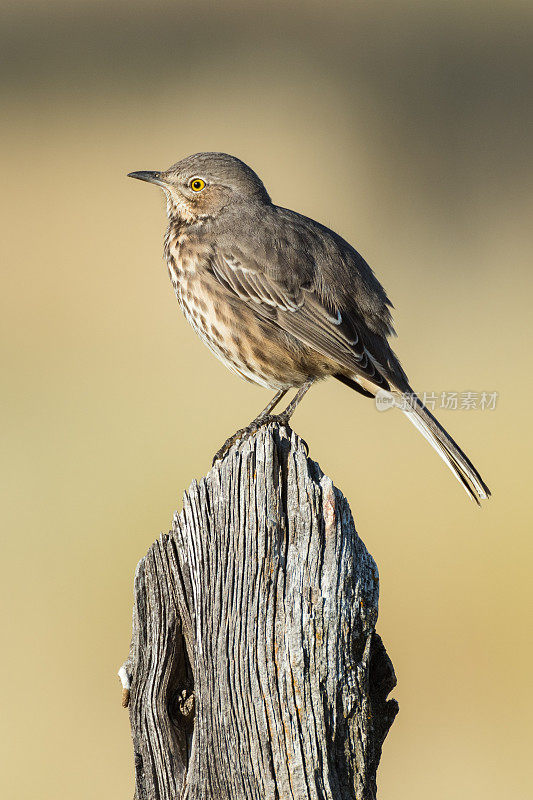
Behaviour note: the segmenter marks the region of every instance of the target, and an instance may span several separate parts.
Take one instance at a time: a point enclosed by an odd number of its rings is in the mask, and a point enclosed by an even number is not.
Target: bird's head
[[[187,223],[216,216],[226,207],[240,204],[244,202],[269,203],[270,198],[262,182],[253,170],[237,158],[223,153],[213,153],[207,152],[188,156],[162,172],[142,171],[129,173],[129,177],[149,182],[161,187],[165,192],[167,200],[167,212],[170,218],[178,217]]]

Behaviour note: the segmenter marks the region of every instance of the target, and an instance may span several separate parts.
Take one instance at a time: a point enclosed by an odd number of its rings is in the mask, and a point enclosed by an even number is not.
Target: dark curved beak
[[[128,174],[128,177],[130,177],[161,186],[163,186],[164,182],[162,179],[161,173],[156,171],[137,171]]]

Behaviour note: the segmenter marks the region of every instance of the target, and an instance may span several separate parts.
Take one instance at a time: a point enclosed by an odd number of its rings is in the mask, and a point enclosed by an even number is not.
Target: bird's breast
[[[256,383],[266,388],[279,389],[302,385],[309,376],[297,353],[290,351],[279,338],[279,332],[268,321],[260,319],[252,308],[237,298],[233,297],[209,272],[201,262],[179,258],[179,249],[168,250],[166,254],[169,273],[179,304],[187,320],[202,340],[221,361],[233,372],[248,381]]]

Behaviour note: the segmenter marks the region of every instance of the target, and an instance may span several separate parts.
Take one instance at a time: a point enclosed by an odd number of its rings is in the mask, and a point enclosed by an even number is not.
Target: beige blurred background
[[[333,381],[312,391],[294,417],[294,427],[310,444],[311,452],[349,499],[360,535],[380,566],[381,582],[380,630],[397,671],[400,713],[386,742],[379,774],[380,797],[386,800],[469,798],[525,800],[531,796],[531,577],[532,557],[531,382],[533,6],[521,0],[400,2],[178,2],[19,1],[2,3],[0,34],[2,109],[1,188],[2,462],[2,757],[0,796],[6,800],[131,797],[133,769],[127,713],[121,709],[116,671],[128,652],[134,566],[160,531],[166,531],[185,487],[208,470],[212,454],[230,433],[252,419],[270,395],[233,377],[196,338],[178,311],[162,259],[163,201],[156,189],[126,179],[130,170],[163,168],[193,151],[223,150],[241,157],[260,173],[275,200],[332,226],[363,251],[396,304],[397,351],[419,391],[498,391],[495,411],[439,411],[439,417],[472,457],[493,489],[494,498],[479,512],[420,436],[396,413],[379,414],[371,403]]]

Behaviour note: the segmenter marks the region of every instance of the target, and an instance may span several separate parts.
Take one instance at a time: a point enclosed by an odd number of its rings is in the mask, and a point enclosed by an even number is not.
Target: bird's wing
[[[293,248],[276,246],[271,241],[268,248],[246,249],[241,240],[239,247],[223,246],[214,251],[210,263],[210,270],[219,283],[243,301],[253,306],[256,312],[319,353],[336,362],[346,371],[362,376],[377,387],[388,389],[391,382],[398,383],[394,378],[404,374],[386,339],[386,331],[390,331],[388,307],[383,313],[384,334],[376,332],[365,322],[365,313],[345,291],[335,290],[317,259],[319,252],[313,254],[312,241],[307,249],[300,242],[299,257],[313,261],[303,270],[296,271],[289,259],[299,255]],[[385,308],[386,296],[381,288],[385,300],[380,298]]]

